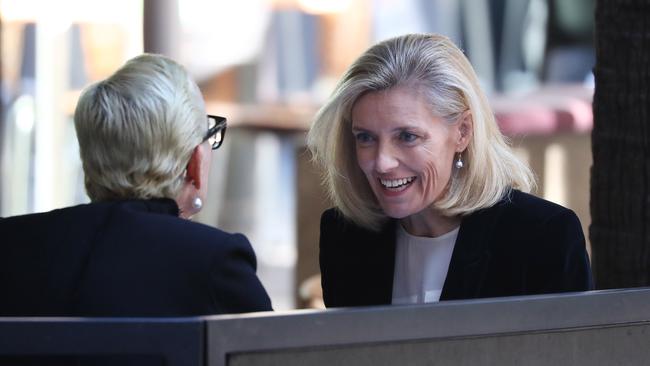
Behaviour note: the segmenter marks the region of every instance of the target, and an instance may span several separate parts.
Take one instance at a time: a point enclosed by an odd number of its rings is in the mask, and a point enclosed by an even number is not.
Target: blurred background
[[[72,116],[78,95],[85,86],[108,76],[127,60],[144,51],[167,54],[186,66],[204,92],[208,113],[228,116],[229,128],[224,145],[214,153],[208,200],[197,220],[228,231],[245,233],[253,244],[258,257],[258,273],[271,296],[275,310],[319,306],[318,237],[320,214],[329,204],[320,184],[319,172],[310,163],[304,137],[314,115],[348,65],[369,46],[388,37],[415,32],[437,32],[449,36],[466,52],[489,96],[500,127],[537,175],[538,186],[535,194],[573,209],[580,216],[585,232],[589,224],[589,171],[591,164],[591,143],[594,48],[593,43],[594,0],[133,0],[0,0],[0,217],[44,211],[89,201],[85,193]]]

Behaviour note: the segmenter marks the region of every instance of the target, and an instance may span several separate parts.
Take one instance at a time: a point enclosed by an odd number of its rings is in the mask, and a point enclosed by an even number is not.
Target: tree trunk
[[[593,104],[594,124],[592,135],[593,164],[591,174],[591,213],[592,221],[589,232],[592,246],[592,261],[597,288],[609,288],[647,286],[650,282],[650,0],[598,0],[596,6],[596,58],[595,75],[596,85]]]

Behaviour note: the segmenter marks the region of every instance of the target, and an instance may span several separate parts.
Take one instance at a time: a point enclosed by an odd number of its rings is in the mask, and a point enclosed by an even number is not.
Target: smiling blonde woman
[[[315,160],[323,167],[325,184],[336,207],[325,212],[321,218],[320,259],[324,299],[327,306],[421,303],[443,300],[587,290],[594,288],[581,223],[572,211],[528,194],[535,182],[529,168],[514,155],[499,129],[473,69],[463,53],[446,37],[433,34],[411,34],[387,40],[371,47],[352,64],[316,117],[308,136],[308,143]]]

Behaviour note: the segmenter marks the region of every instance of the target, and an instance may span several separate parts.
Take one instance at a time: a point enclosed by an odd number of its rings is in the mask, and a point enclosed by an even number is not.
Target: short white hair
[[[197,86],[183,67],[172,60],[160,55],[144,54],[130,60],[110,77],[88,87],[81,94],[74,115],[74,120],[85,177],[86,192],[92,201],[101,201],[127,199],[176,198],[180,190],[184,174],[193,149],[200,144],[208,128],[203,99]]]
[[[308,135],[308,145],[315,159],[324,169],[324,182],[335,205],[344,215],[359,225],[376,230],[386,218],[356,160],[355,143],[351,129],[351,111],[356,101],[366,93],[390,89],[399,86],[408,86],[414,88],[425,95],[434,115],[454,124],[468,110],[472,120],[472,137],[467,148],[463,153],[464,167],[452,174],[445,196],[435,203],[435,207],[446,216],[464,215],[491,206],[500,201],[511,187],[528,192],[534,185],[534,177],[528,166],[513,154],[505,137],[501,134],[487,100],[479,85],[478,79],[471,65],[463,53],[447,37],[435,34],[409,34],[381,42],[371,47],[352,64],[339,82],[329,99],[317,114]]]

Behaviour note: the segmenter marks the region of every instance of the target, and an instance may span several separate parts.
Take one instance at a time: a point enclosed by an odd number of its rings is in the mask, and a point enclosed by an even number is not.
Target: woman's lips
[[[382,189],[382,193],[387,196],[397,196],[403,193],[407,189],[411,186],[416,179],[413,175],[412,177],[400,178],[391,179],[379,178],[378,180],[379,184]]]

